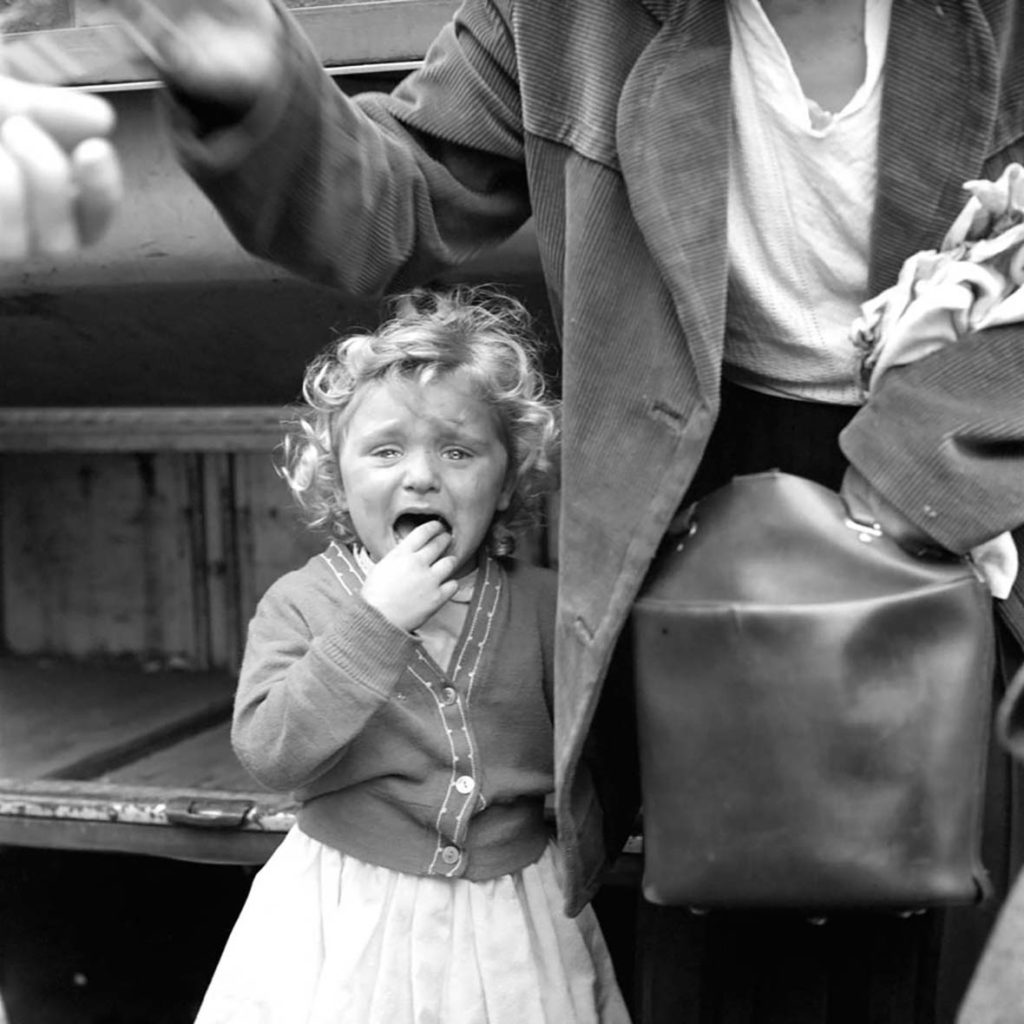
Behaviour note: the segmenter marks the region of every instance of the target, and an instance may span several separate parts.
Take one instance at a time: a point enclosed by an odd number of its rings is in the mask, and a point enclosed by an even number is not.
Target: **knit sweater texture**
[[[333,543],[327,551],[275,582],[262,599],[251,623],[235,704],[232,737],[237,755],[250,773],[268,789],[293,792],[300,804],[298,823],[303,832],[348,855],[401,872],[483,880],[516,871],[540,858],[548,838],[543,801],[553,787],[550,683],[553,676],[553,642],[556,589],[554,572],[509,560],[485,559],[450,665],[443,669],[432,660],[417,637],[395,626],[359,596],[363,573],[348,549]]]

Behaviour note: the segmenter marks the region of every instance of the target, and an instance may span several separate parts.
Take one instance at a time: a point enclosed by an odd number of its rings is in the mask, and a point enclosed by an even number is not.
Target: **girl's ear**
[[[343,511],[347,511],[348,507],[347,499],[340,473],[335,466],[335,470],[331,475],[330,481],[333,486],[333,503],[336,509]]]
[[[517,475],[513,467],[510,467],[506,473],[506,477],[496,503],[496,511],[501,512],[506,511],[509,507],[515,492],[517,480]]]

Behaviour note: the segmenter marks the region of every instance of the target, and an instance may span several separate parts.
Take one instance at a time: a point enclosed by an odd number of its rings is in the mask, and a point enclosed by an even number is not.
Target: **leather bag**
[[[693,506],[678,532],[670,532],[635,604],[632,620],[643,797],[645,898],[654,903],[710,908],[915,908],[977,901],[985,888],[979,850],[994,652],[991,596],[966,558],[911,556],[874,527],[851,522],[839,495],[806,479],[775,471],[738,478]]]

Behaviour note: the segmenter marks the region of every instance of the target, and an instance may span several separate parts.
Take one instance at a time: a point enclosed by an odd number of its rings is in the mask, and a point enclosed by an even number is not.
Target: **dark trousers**
[[[822,924],[797,913],[722,911],[696,915],[687,909],[654,906],[639,898],[637,923],[634,1012],[637,1024],[950,1024],[1000,903],[1021,861],[1021,788],[1017,770],[993,742],[990,753],[983,858],[995,892],[986,905],[922,913],[908,917],[881,912],[831,914]],[[687,499],[688,504],[738,475],[778,468],[838,490],[846,464],[837,437],[856,409],[781,399],[725,384],[720,417]],[[1005,660],[1020,658],[1001,629],[1004,665],[995,683],[997,700],[1005,678]]]

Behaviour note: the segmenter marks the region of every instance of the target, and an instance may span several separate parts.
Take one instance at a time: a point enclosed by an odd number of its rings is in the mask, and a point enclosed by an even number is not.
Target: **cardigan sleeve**
[[[890,370],[839,438],[844,454],[884,497],[941,546],[959,554],[1024,523],[1024,327],[1018,325],[981,331],[914,363]]]
[[[511,33],[496,0],[467,0],[429,49],[424,66],[401,82],[391,94],[367,93],[350,100],[327,75],[293,19],[280,4],[286,48],[286,82],[275,94],[264,98],[242,124],[201,136],[195,132],[185,108],[169,104],[171,124],[181,163],[215,205],[227,225],[246,249],[306,277],[354,296],[375,296],[395,288],[420,283],[509,237],[530,215],[523,155],[521,113]]]
[[[348,744],[389,698],[415,651],[418,642],[357,596],[331,606],[331,624],[316,636],[302,610],[299,592],[282,581],[267,591],[251,622],[235,700],[231,740],[241,763],[260,783],[273,790],[290,791],[309,784],[330,769],[342,757]]]

